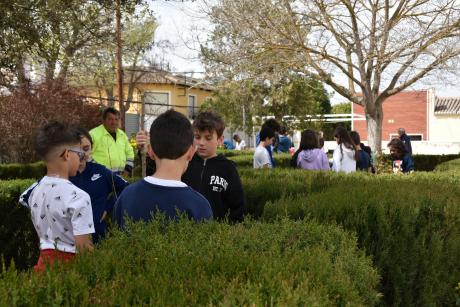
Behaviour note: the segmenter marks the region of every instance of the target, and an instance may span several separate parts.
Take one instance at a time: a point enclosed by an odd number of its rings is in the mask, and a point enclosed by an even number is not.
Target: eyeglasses
[[[59,156],[62,157],[63,157],[66,151],[68,150],[68,151],[76,153],[78,156],[80,161],[83,161],[85,158],[85,151],[82,150],[82,149],[74,147],[72,147],[67,149]]]

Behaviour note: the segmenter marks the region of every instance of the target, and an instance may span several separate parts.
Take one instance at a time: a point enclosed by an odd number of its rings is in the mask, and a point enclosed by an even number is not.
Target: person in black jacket
[[[409,153],[411,156],[412,154],[412,150],[411,141],[410,137],[406,134],[406,132],[404,128],[399,128],[398,131],[399,138],[403,143],[407,153]]]
[[[246,209],[245,198],[240,178],[234,162],[229,160],[221,154],[217,155],[217,147],[222,144],[224,138],[223,133],[225,126],[223,119],[216,113],[209,111],[205,111],[200,113],[195,119],[193,124],[195,139],[196,153],[182,177],[182,181],[203,195],[210,202],[215,220],[221,220],[227,217],[230,222],[237,222],[242,220]]]

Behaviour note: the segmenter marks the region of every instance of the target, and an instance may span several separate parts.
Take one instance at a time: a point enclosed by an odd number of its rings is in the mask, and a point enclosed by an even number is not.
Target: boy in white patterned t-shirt
[[[31,218],[40,240],[40,256],[34,269],[39,272],[45,270],[47,266],[51,266],[56,262],[68,262],[79,252],[93,249],[91,235],[94,231],[92,212],[90,198],[88,194],[71,183],[68,178],[75,175],[81,162],[85,157],[85,153],[80,147],[80,138],[77,132],[58,122],[52,122],[40,128],[34,141],[35,150],[45,161],[47,168],[47,175],[34,184],[21,195],[19,202],[31,209]]]

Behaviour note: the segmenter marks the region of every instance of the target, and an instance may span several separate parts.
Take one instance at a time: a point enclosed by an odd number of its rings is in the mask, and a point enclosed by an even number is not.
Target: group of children
[[[148,221],[159,212],[174,220],[182,213],[196,221],[211,219],[227,219],[231,222],[241,221],[245,212],[245,199],[240,179],[234,163],[223,156],[217,154],[217,148],[223,141],[224,122],[220,116],[212,112],[202,112],[194,121],[192,126],[189,120],[179,112],[171,110],[160,115],[151,125],[149,138],[147,133],[142,132],[138,134],[138,142],[146,144],[149,157],[155,161],[155,173],[129,185],[126,181],[101,165],[90,161],[91,137],[87,131],[81,128],[69,127],[57,122],[51,122],[40,128],[36,136],[34,147],[47,165],[47,174],[23,193],[20,198],[21,203],[30,208],[32,220],[40,241],[40,255],[35,270],[40,272],[57,261],[64,262],[70,261],[76,253],[93,249],[93,239],[96,243],[105,235],[106,227],[105,220],[113,207],[113,221],[121,227],[125,227],[126,218],[136,221]]]
[[[361,142],[359,133],[355,131],[349,132],[346,128],[338,126],[334,132],[334,137],[337,144],[332,156],[331,163],[323,149],[324,145],[324,140],[321,134],[311,130],[304,130],[301,134],[301,140],[298,150],[294,153],[290,163],[292,167],[310,170],[332,170],[338,172],[352,173],[356,171],[375,172],[372,159],[371,147],[365,145]],[[254,168],[272,168],[276,165],[273,157],[274,143],[277,139],[277,133],[282,131],[282,127],[273,119],[268,119],[262,127],[257,139],[259,143],[255,151],[253,159],[253,164]],[[414,164],[411,155],[407,150],[402,140],[395,138],[390,141],[388,145],[393,165],[393,172],[409,173],[414,171]]]
[[[216,152],[223,142],[224,122],[220,116],[210,111],[201,112],[192,124],[183,114],[170,110],[157,117],[150,127],[149,133],[141,131],[136,138],[138,144],[147,146],[147,154],[154,163],[153,174],[131,184],[101,165],[91,161],[92,138],[86,129],[70,127],[58,122],[50,122],[39,129],[34,140],[35,151],[46,162],[47,174],[24,192],[19,201],[30,209],[32,221],[40,241],[40,255],[35,270],[40,272],[54,263],[71,261],[78,252],[92,251],[94,243],[104,238],[107,228],[106,221],[111,212],[114,223],[123,229],[127,218],[133,221],[150,221],[158,212],[170,219],[176,219],[182,214],[196,221],[213,219],[235,222],[243,220],[246,208],[244,193],[239,175],[234,163]],[[372,165],[368,149],[360,142],[358,134],[340,127],[333,133],[338,144],[333,156],[332,170],[352,173],[358,169],[369,171]],[[306,129],[302,134],[300,147],[294,155],[291,165],[305,169],[330,170],[329,162],[317,133]],[[269,119],[263,125],[257,137],[259,143],[255,151],[253,163],[255,168],[270,168],[275,166],[272,147],[279,125],[274,119]],[[389,143],[391,155],[402,160],[402,168],[411,169],[402,141],[395,140]]]

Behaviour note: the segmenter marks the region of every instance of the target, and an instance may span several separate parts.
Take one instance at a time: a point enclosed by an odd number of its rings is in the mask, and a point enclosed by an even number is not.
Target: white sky
[[[211,27],[207,21],[203,16],[199,1],[187,2],[158,0],[156,1],[150,0],[150,6],[159,20],[159,26],[156,35],[156,40],[169,40],[172,44],[172,48],[166,52],[159,52],[157,55],[171,63],[173,71],[187,72],[192,71],[199,72],[205,70],[198,58],[199,52],[194,38],[197,34],[201,36],[199,40],[204,40]],[[449,85],[442,81],[436,82],[420,82],[409,89],[422,89],[435,88],[436,96],[447,97],[460,97],[460,72],[459,77],[451,81]],[[333,94],[331,99],[332,103],[341,102],[345,100],[338,94]]]

